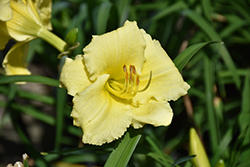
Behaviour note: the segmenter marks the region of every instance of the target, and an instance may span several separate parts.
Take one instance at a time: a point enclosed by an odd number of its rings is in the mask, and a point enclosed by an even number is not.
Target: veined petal
[[[86,70],[84,65],[82,55],[77,55],[74,60],[70,58],[66,58],[65,63],[63,67],[61,72],[60,79],[61,86],[66,88],[68,90],[68,94],[75,96],[76,93],[81,92],[88,86],[92,83],[89,80],[85,70]]]
[[[31,0],[25,1],[20,0],[14,1],[14,0],[10,2],[11,7],[13,11],[13,18],[10,20],[6,22],[8,31],[11,37],[18,41],[23,41],[32,38],[34,38],[42,27],[42,24],[37,12],[34,8],[35,8],[34,5]]]
[[[32,18],[33,22],[34,22],[38,25],[43,26],[42,22],[38,13],[39,12],[40,12],[37,6],[37,3],[32,0],[26,0],[26,4],[27,2],[26,7],[27,5],[26,10],[26,12],[30,14],[30,18]]]
[[[11,19],[13,14],[12,11],[11,7],[10,6],[10,0],[1,0],[0,3],[0,20],[5,21],[7,21]]]
[[[150,100],[148,103],[140,105],[136,108],[133,108],[133,119],[132,126],[137,129],[137,128],[141,128],[144,124],[150,124],[156,126],[167,126],[171,123],[173,115],[172,109],[171,108],[168,102],[164,101],[160,102],[154,100]]]
[[[99,75],[106,74],[110,74],[110,79],[119,79],[124,78],[123,66],[126,65],[128,66],[133,64],[136,68],[138,74],[141,74],[141,70],[143,66],[145,59],[144,54],[145,46],[145,41],[138,27],[137,26],[136,22],[132,22],[126,21],[123,27],[119,28],[116,30],[105,34],[100,36],[94,36],[90,44],[83,49],[84,53],[84,58],[86,65],[91,77],[90,80],[95,80]]]
[[[36,4],[38,12],[39,15],[43,25],[46,29],[51,30],[52,30],[52,26],[50,21],[52,8],[52,4],[51,0],[39,0],[41,1],[36,1]]]
[[[122,136],[131,123],[132,119],[130,106],[116,99],[110,95],[110,93],[105,90],[105,85],[109,77],[108,73],[103,75],[99,76],[95,82],[89,86],[82,92],[76,94],[73,100],[74,105],[71,115],[74,119],[74,124],[81,127],[83,131],[83,142],[86,143],[98,145],[102,145],[103,143],[110,142]]]
[[[173,100],[177,100],[181,96],[185,95],[190,87],[186,82],[184,82],[182,77],[175,65],[161,46],[157,40],[152,40],[150,35],[146,34],[145,30],[141,30],[144,37],[146,41],[147,45],[145,52],[146,61],[143,68],[142,72],[142,76],[140,78],[140,88],[144,88],[148,81],[150,71],[152,71],[152,79],[150,85],[146,91],[137,94],[134,99],[142,103],[146,103],[150,98],[155,97],[159,101],[166,100],[168,101]]]
[[[0,50],[4,49],[5,47],[5,46],[11,38],[8,33],[6,26],[6,23],[2,21],[0,21]]]
[[[28,43],[30,41],[26,41],[21,43],[16,43],[16,44],[12,46],[8,53],[6,55],[3,61],[3,64],[2,64],[5,69],[6,73],[6,75],[29,75],[30,73],[30,72],[27,68],[27,61]]]

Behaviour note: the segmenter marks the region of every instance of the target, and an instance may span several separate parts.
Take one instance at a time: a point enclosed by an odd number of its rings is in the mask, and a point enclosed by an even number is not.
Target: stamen
[[[146,90],[147,90],[150,85],[152,77],[152,71],[150,71],[150,74],[149,79],[147,84],[142,90],[138,90],[138,92],[142,92]]]
[[[134,69],[133,65],[130,65],[130,90],[129,94],[132,94],[133,90],[133,86],[134,88],[133,83],[133,79]]]
[[[121,81],[111,80],[108,81],[106,85],[106,89],[111,93],[116,96],[121,98],[130,99],[134,97],[138,92],[142,92],[148,89],[149,86],[151,82],[152,76],[152,71],[150,71],[150,75],[149,80],[147,84],[142,90],[138,90],[139,86],[139,81],[140,83],[139,77],[137,74],[136,69],[134,65],[130,65],[129,68],[129,73],[126,65],[124,65],[123,68],[125,75],[124,83],[122,85]]]
[[[131,65],[130,66],[130,72],[134,74],[135,76],[136,72],[135,66]]]

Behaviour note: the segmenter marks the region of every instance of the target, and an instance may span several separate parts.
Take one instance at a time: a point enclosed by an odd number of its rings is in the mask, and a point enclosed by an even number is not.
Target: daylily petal
[[[146,61],[143,68],[142,72],[142,76],[140,78],[140,88],[143,88],[148,82],[149,74],[152,70],[152,79],[150,85],[146,91],[136,94],[135,100],[145,104],[150,98],[155,97],[158,101],[165,100],[169,101],[170,100],[177,100],[181,96],[185,95],[190,87],[186,82],[184,82],[182,77],[175,65],[161,46],[157,40],[152,40],[150,35],[146,34],[145,30],[141,30],[145,40],[146,40],[147,46],[145,52]]]
[[[132,119],[130,106],[125,104],[117,99],[111,96],[110,93],[105,90],[104,87],[106,83],[109,78],[109,74],[104,74],[99,76],[95,82],[89,86],[82,92],[76,94],[73,100],[74,105],[71,115],[74,119],[74,123],[82,128],[84,134],[82,139],[84,143],[86,143],[98,145],[102,145],[103,143],[110,142],[122,136],[131,123]]]
[[[95,80],[99,75],[106,74],[110,74],[110,79],[119,79],[124,78],[124,74],[123,67],[125,65],[129,66],[130,65],[134,65],[136,68],[138,74],[141,74],[141,70],[143,66],[145,59],[144,55],[145,45],[145,41],[137,26],[136,22],[132,22],[126,21],[123,27],[119,28],[116,30],[105,34],[100,36],[94,36],[90,44],[83,49],[84,53],[84,59],[86,64],[85,64],[91,76],[90,80]]]
[[[82,55],[77,55],[74,60],[70,58],[66,58],[65,63],[62,69],[60,79],[61,86],[67,88],[69,94],[73,96],[78,92],[82,92],[85,88],[91,84],[91,83],[89,80],[85,70],[86,70],[84,65]]]
[[[30,18],[32,18],[33,22],[37,22],[35,23],[39,25],[42,26],[42,22],[38,13],[39,12],[40,12],[37,7],[37,5],[35,1],[31,0],[26,0],[26,12],[30,14]]]
[[[52,26],[50,21],[51,15],[52,4],[51,0],[39,0],[41,1],[36,1],[36,7],[37,5],[39,15],[43,25],[46,29],[51,30],[52,30]]]
[[[148,103],[141,105],[140,104],[137,108],[133,108],[133,121],[132,126],[135,128],[140,128],[145,124],[150,124],[156,126],[167,126],[171,123],[173,115],[172,109],[171,108],[168,102],[164,101],[162,102],[158,102],[154,100],[150,100]]]
[[[35,37],[39,31],[42,27],[42,24],[37,12],[35,9],[33,2],[30,0],[26,1],[19,0],[15,1],[11,1],[10,4],[13,11],[13,18],[10,20],[6,22],[8,31],[11,37],[18,41],[22,41]]]
[[[5,47],[5,46],[11,38],[8,33],[6,26],[6,23],[1,21],[0,22],[0,50],[4,49]]]
[[[12,10],[10,6],[10,0],[1,0],[0,3],[0,20],[5,21],[7,21],[11,19],[12,17]]]
[[[21,43],[16,43],[16,44],[12,46],[8,53],[6,55],[3,61],[3,64],[2,64],[5,69],[6,73],[6,75],[29,75],[30,73],[30,72],[27,68],[27,64],[26,59],[27,61],[28,43],[30,41],[26,41]]]

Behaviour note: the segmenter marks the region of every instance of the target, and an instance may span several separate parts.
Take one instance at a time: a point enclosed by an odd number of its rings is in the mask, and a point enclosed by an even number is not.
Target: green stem
[[[44,28],[42,28],[37,35],[39,37],[47,42],[56,48],[58,51],[63,52],[67,49],[68,45],[67,47],[67,43],[53,33]]]

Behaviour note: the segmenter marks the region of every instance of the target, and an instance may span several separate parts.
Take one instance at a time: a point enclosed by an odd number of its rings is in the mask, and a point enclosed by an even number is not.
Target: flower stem
[[[37,35],[39,37],[47,42],[56,48],[58,51],[63,52],[68,48],[66,47],[68,47],[66,42],[57,36],[53,33],[44,28],[42,28]]]

